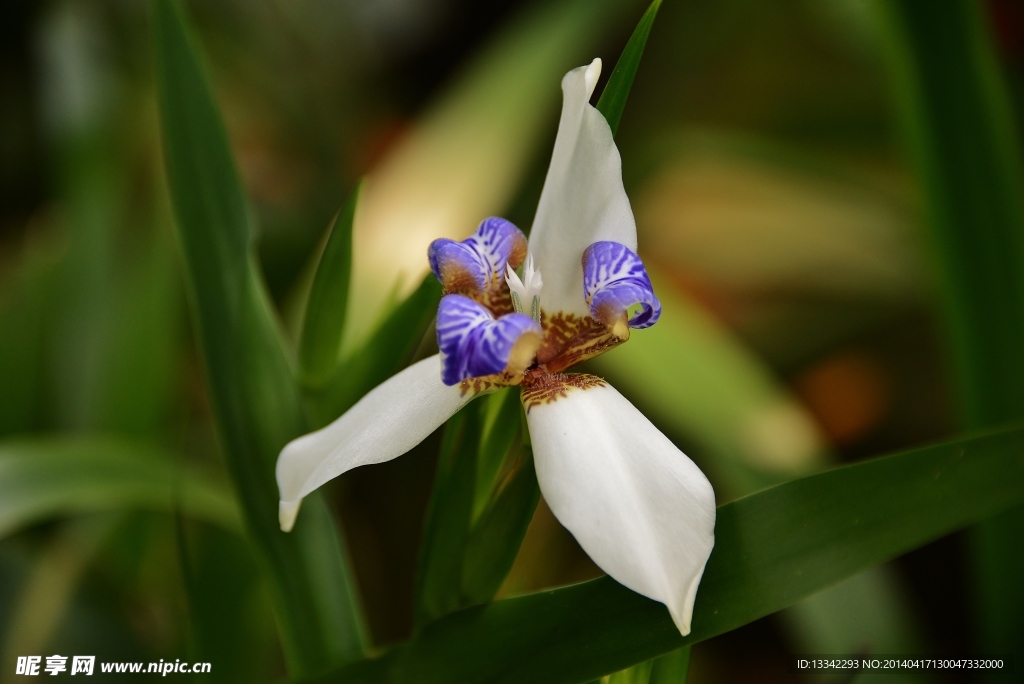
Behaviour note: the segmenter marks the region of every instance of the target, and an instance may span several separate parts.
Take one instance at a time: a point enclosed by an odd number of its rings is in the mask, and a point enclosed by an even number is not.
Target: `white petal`
[[[697,587],[714,543],[715,503],[713,488],[698,467],[611,386],[594,378],[595,384],[585,389],[563,387],[564,395],[545,402],[529,403],[527,415],[541,491],[555,516],[571,532],[593,561],[618,582],[641,594],[666,604],[681,634],[688,634]]]
[[[544,278],[541,306],[546,311],[560,311],[582,315],[589,313],[583,300],[581,259],[584,250],[594,242],[605,240],[619,242],[635,252],[637,248],[635,221],[622,183],[621,160],[610,129],[602,114],[588,103],[602,68],[600,60],[596,58],[591,65],[570,71],[562,80],[563,108],[550,165],[530,235],[530,249]]]
[[[435,355],[410,366],[374,389],[334,422],[320,430],[293,440],[282,451],[277,462],[276,473],[281,499],[279,511],[281,529],[289,531],[294,523],[302,498],[330,480],[358,466],[379,463],[394,459],[416,446],[475,396],[472,392],[463,393],[459,385],[447,386],[442,383],[439,356]]]

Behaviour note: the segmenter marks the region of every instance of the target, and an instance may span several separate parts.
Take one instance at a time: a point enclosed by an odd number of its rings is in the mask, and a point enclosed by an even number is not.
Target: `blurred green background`
[[[0,7],[0,576],[0,682],[12,681],[16,655],[93,652],[105,660],[210,659],[215,682],[283,680],[284,665],[268,597],[243,538],[205,392],[164,179],[153,58],[151,5],[139,0],[13,0]],[[594,364],[709,474],[721,503],[839,461],[851,461],[947,436],[958,427],[958,409],[940,316],[937,270],[924,224],[925,201],[900,133],[893,71],[877,4],[861,0],[665,0],[616,136],[645,258],[666,309],[662,323]],[[358,215],[347,350],[423,277],[425,244],[433,237],[466,235],[484,215],[500,214],[529,227],[556,128],[561,74],[600,55],[607,76],[646,4],[626,0],[471,3],[465,0],[228,0],[186,3],[259,230],[259,255],[272,297],[293,335],[323,232],[362,176],[371,179]],[[979,646],[967,538],[962,533],[935,543],[785,611],[694,647],[690,682],[802,681],[788,665],[788,653],[967,653]],[[352,472],[328,487],[329,500],[344,530],[374,644],[403,641],[412,632],[415,565],[440,439],[436,434],[409,457]],[[600,573],[541,503],[501,596],[592,578]],[[981,3],[1005,82],[1018,106],[1024,96],[1024,10],[1012,0]],[[964,673],[898,681],[976,681]]]

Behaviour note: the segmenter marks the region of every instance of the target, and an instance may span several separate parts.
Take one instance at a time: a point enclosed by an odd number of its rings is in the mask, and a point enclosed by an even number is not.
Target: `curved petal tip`
[[[581,256],[588,246],[602,240],[618,242],[636,252],[636,223],[622,182],[621,159],[606,119],[590,102],[602,69],[601,60],[595,59],[591,64],[568,71],[562,82],[563,107],[550,165],[534,219],[528,249],[534,256],[536,268],[544,274],[545,285],[540,304],[550,315],[559,312],[583,316],[588,315],[587,307],[580,296]]]
[[[279,522],[282,529],[288,531],[294,523],[302,498],[332,479],[359,466],[385,462],[404,454],[418,444],[474,397],[476,392],[442,384],[440,357],[435,355],[412,365],[369,392],[344,414],[326,427],[298,438],[286,445],[278,458],[276,473],[280,499]]]
[[[598,56],[586,67],[585,80],[588,99],[593,93],[600,76],[602,69],[602,61]]]
[[[692,616],[697,590],[706,566],[706,560],[705,565],[700,568],[693,578],[685,593],[681,595],[677,601],[667,601],[666,604],[674,623],[682,636],[686,636],[690,633]],[[713,547],[714,539],[712,534],[709,544]]]
[[[293,529],[301,504],[301,499],[294,501],[285,501],[283,500],[279,502],[279,519],[280,529],[284,532],[289,532]]]
[[[593,377],[567,375],[574,380],[548,390],[542,401],[523,392],[540,488],[554,515],[571,533],[594,562],[622,585],[666,605],[681,634],[689,634],[695,597],[714,542],[715,496],[710,483],[697,466],[610,385]]]

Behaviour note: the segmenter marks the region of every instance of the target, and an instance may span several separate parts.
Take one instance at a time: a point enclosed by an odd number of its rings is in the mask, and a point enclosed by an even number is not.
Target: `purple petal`
[[[516,345],[524,335],[533,335],[538,346],[542,335],[541,325],[529,316],[517,313],[505,315],[496,320],[485,307],[469,298],[458,294],[444,296],[439,304],[437,320],[438,345],[441,353],[441,378],[446,385],[454,385],[466,379],[496,374],[506,370]]]
[[[443,238],[434,241],[428,249],[428,258],[432,271],[442,284],[446,293],[477,294],[503,283],[506,264],[516,267],[525,259],[527,247],[526,238],[514,224],[502,218],[492,217],[483,221],[472,236],[460,242]]]
[[[654,294],[650,280],[640,258],[626,246],[616,242],[602,241],[590,245],[583,253],[584,297],[590,309],[591,315],[611,325],[633,305],[640,305],[641,309],[627,322],[630,328],[645,328],[654,324],[661,315],[661,304]]]

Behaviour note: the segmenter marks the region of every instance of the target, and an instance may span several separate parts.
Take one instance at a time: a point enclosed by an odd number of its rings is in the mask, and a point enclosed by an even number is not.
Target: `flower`
[[[519,386],[531,436],[540,490],[552,511],[599,567],[626,587],[665,604],[681,633],[688,635],[696,590],[714,542],[715,494],[702,472],[630,403],[600,377],[564,371],[627,340],[631,329],[648,327],[657,321],[661,308],[637,251],[635,221],[621,181],[621,161],[606,120],[589,102],[602,66],[598,60],[567,73],[562,82],[563,108],[551,162],[533,224],[530,242],[510,221],[490,217],[466,241],[434,240],[427,256],[445,291],[436,316],[439,354],[411,365],[370,392],[331,425],[287,444],[277,461],[281,529],[292,528],[302,498],[329,480],[353,468],[394,459],[414,447],[475,396],[507,386]],[[523,265],[522,278],[513,270]]]

